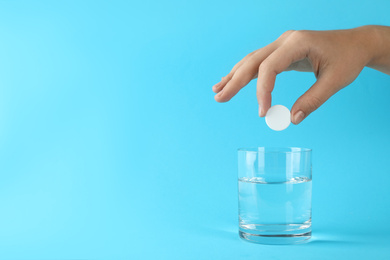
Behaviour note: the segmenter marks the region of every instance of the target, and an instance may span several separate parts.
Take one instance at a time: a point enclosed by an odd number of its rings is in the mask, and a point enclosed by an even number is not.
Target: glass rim
[[[239,152],[244,152],[263,153],[286,153],[284,154],[293,153],[301,153],[310,152],[313,150],[309,148],[298,147],[255,147],[257,148],[251,147],[253,148],[240,148],[236,150]]]

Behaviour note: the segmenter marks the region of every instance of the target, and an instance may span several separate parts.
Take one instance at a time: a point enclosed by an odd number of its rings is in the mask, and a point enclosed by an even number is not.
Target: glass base
[[[255,243],[273,245],[283,245],[304,243],[308,242],[311,237],[311,227],[306,225],[302,227],[295,229],[296,228],[291,229],[291,225],[261,225],[261,229],[259,231],[259,225],[256,225],[256,230],[244,228],[240,226],[239,231],[239,235],[243,240]]]

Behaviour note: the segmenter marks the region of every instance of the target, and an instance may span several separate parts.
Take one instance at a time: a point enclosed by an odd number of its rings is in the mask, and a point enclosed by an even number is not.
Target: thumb
[[[324,77],[320,77],[315,83],[312,87],[308,90],[296,101],[291,110],[292,123],[297,125],[301,122],[311,113],[317,109],[326,101],[339,90],[342,89],[336,84],[328,80]]]

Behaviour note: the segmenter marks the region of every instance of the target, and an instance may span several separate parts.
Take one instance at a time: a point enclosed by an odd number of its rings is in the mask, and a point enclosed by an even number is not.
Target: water
[[[311,235],[311,198],[312,184],[311,180],[305,177],[299,177],[293,178],[285,182],[266,182],[263,178],[255,177],[251,178],[245,177],[239,179],[239,228],[241,237],[250,241],[254,242],[270,244],[275,244],[298,243],[307,240]]]

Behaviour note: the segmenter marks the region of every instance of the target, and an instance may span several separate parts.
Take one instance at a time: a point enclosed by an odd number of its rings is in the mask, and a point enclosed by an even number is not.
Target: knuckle
[[[266,75],[270,76],[275,74],[276,77],[276,73],[274,68],[275,66],[274,62],[267,59],[266,59],[259,65],[258,72],[258,76]]]
[[[233,83],[240,85],[244,85],[247,77],[247,73],[245,71],[239,70],[234,74],[234,75],[231,80],[232,80]]]
[[[221,78],[222,81],[230,80],[232,76],[230,72],[229,74]]]
[[[256,60],[258,57],[259,52],[258,51],[254,51],[256,52],[253,52],[247,55],[246,57],[246,61],[249,62]]]
[[[245,58],[250,58],[251,57],[259,51],[257,50],[253,51],[251,53],[247,54]]]
[[[307,101],[306,99],[307,104],[313,111],[319,108],[323,103],[323,101],[319,98],[315,96],[311,95],[309,97],[308,95]]]
[[[267,71],[269,67],[269,64],[266,60],[262,62],[259,66],[258,70],[259,76],[262,72],[263,73]]]
[[[235,79],[240,78],[244,75],[244,71],[241,69],[239,69],[234,73],[233,78]]]
[[[282,34],[282,35],[287,36],[295,32],[297,30],[287,30],[287,31]]]
[[[309,32],[304,30],[297,30],[299,31],[295,31],[290,34],[289,38],[293,41],[297,43],[301,43],[307,40],[309,35]]]
[[[296,31],[294,30],[288,30],[284,32],[279,38],[282,38],[280,39],[288,37],[290,35],[294,32]]]

